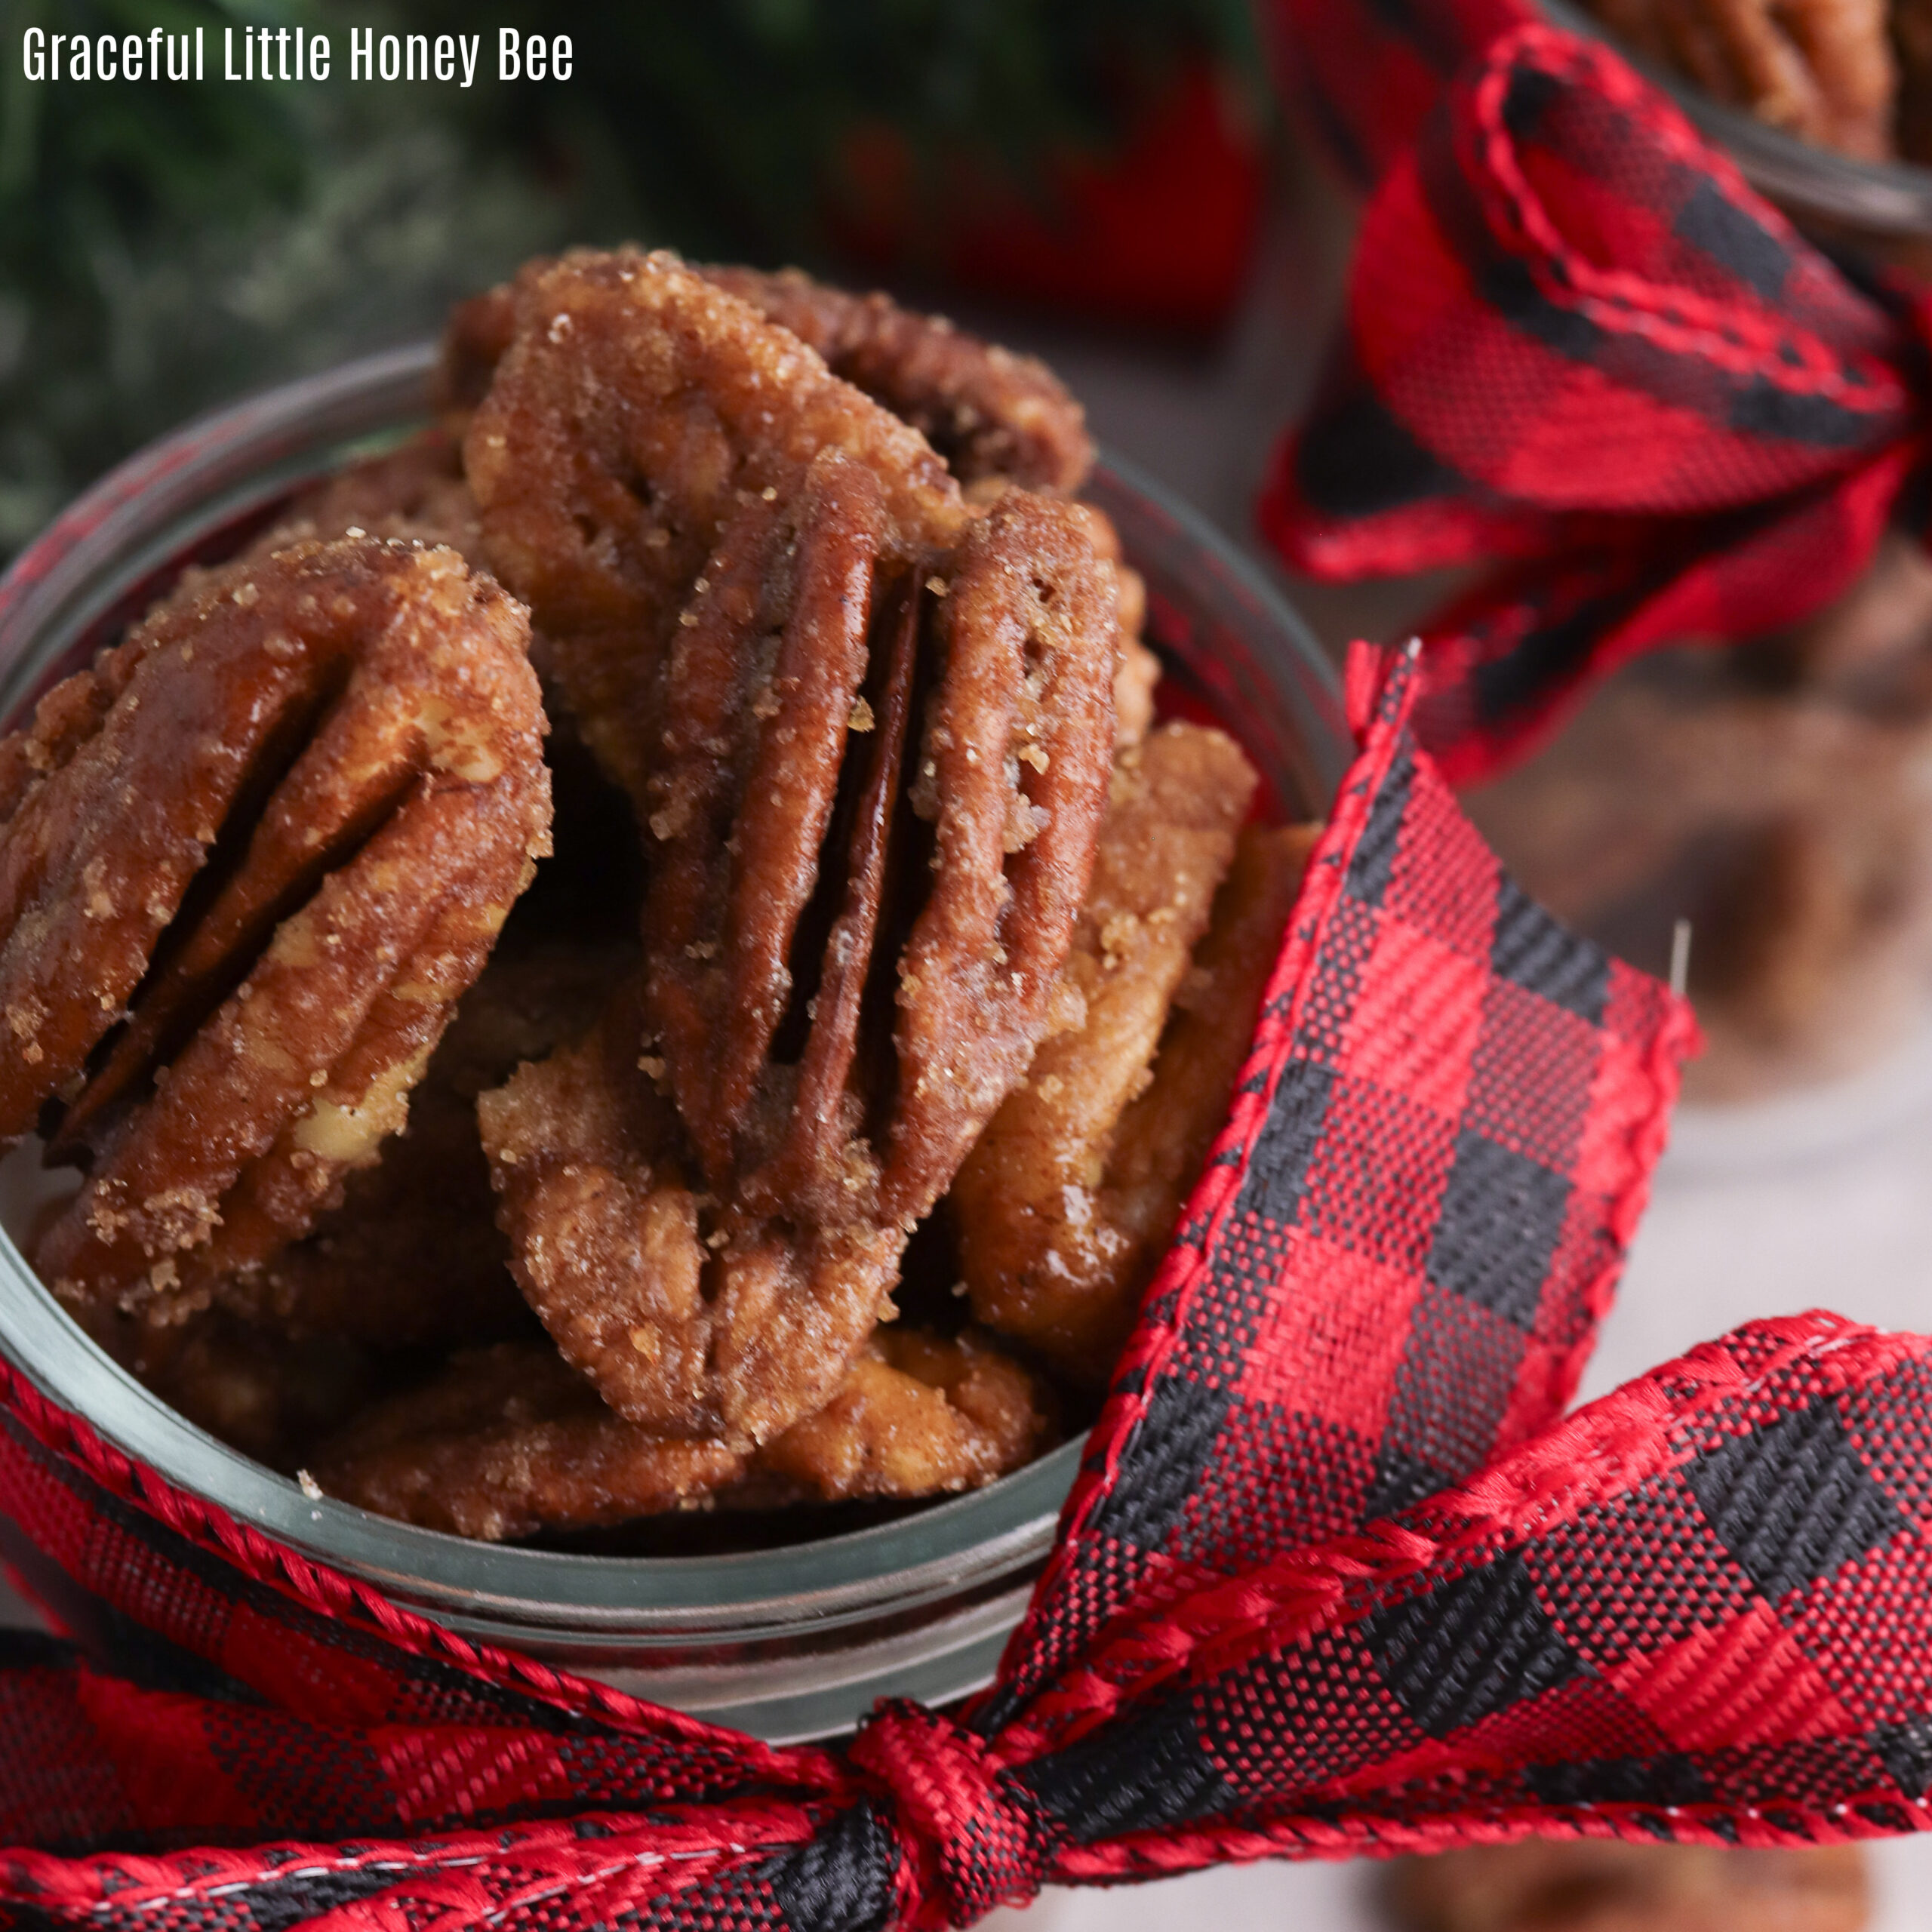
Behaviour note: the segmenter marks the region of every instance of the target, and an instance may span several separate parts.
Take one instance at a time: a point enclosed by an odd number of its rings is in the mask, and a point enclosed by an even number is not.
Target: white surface
[[[1362,1864],[1312,1863],[1291,1867],[1263,1865],[1222,1869],[1137,1887],[1048,1891],[1026,1911],[1000,1911],[982,1921],[986,1932],[1183,1932],[1183,1928],[1218,1928],[1218,1932],[1245,1932],[1264,1927],[1291,1932],[1387,1932],[1385,1924],[1374,1912],[1370,1894],[1374,1873]]]
[[[1860,1079],[1816,1093],[1748,1108],[1684,1109],[1679,1116],[1632,1255],[1623,1290],[1583,1386],[1586,1399],[1745,1320],[1822,1306],[1884,1328],[1932,1327],[1932,1030]]]

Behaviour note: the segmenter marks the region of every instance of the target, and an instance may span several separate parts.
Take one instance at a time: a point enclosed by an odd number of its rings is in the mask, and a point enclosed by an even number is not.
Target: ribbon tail
[[[1546,1428],[1448,1490],[1384,1520],[1180,1595],[1112,1629],[1014,1726],[980,1746],[930,1713],[910,1712],[870,1758],[925,1794],[945,1888],[925,1895],[908,1881],[888,1798],[850,1789],[835,1800],[786,1807],[767,1797],[416,1836],[70,1858],[32,1850],[0,1854],[0,1904],[17,1924],[137,1928],[168,1912],[383,1932],[419,1925],[761,1923],[793,1932],[875,1932],[888,1924],[961,1923],[1039,1878],[1080,1882],[1154,1877],[1229,1859],[1389,1852],[1544,1833],[1750,1844],[1814,1844],[1926,1827],[1932,1741],[1932,1343],[1814,1315],[1746,1326]]]
[[[1043,1820],[1049,1877],[1065,1881],[1153,1875],[1228,1858],[1425,1850],[1538,1833],[1758,1845],[1813,1844],[1926,1829],[1932,1749],[1932,1338],[1887,1334],[1814,1313],[1749,1325],[1593,1402],[1452,1489],[1365,1530],[1185,1595],[1112,1635],[991,1749],[1008,1755],[1008,1803],[1026,1797]]]
[[[1520,0],[1410,0],[1400,8],[1374,5],[1371,0],[1272,0],[1273,46],[1287,88],[1334,164],[1357,186],[1367,188],[1407,144],[1448,78],[1469,54],[1533,15]]]
[[[784,1827],[747,1811],[694,1824],[623,1816],[595,1816],[405,1840],[294,1841],[151,1854],[63,1857],[37,1850],[0,1851],[0,1924],[132,1929],[163,1923],[325,1928],[327,1932],[411,1932],[429,1923],[462,1932],[472,1927],[599,1926],[619,1923],[668,1928],[709,1921],[792,1928],[790,1932],[855,1932],[883,1925],[894,1905],[889,1860],[874,1864],[853,1894],[811,1835],[823,1822],[800,1816]]]
[[[1061,1536],[994,1690],[971,1720],[988,1734],[1008,1725],[1109,1623],[1282,1551],[1340,1534],[1461,1478],[1557,1416],[1573,1394],[1641,1214],[1694,1024],[1665,989],[1561,928],[1513,885],[1466,819],[1411,727],[1419,671],[1410,654],[1355,648],[1347,685],[1361,745],[1309,869],[1229,1119],[1143,1306],[1063,1515]]]

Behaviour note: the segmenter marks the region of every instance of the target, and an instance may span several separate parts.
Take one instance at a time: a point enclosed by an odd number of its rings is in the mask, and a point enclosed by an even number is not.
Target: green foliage
[[[979,152],[1021,180],[1046,144],[1105,146],[1139,91],[1196,49],[1254,72],[1245,0],[0,0],[0,557],[21,543],[80,487],[131,449],[207,405],[368,348],[429,331],[451,300],[503,275],[526,254],[573,240],[661,239],[708,256],[814,260],[823,254],[823,189],[849,131],[860,123],[894,129],[915,163],[938,152]],[[26,82],[20,37],[32,25],[67,34],[205,31],[209,75],[220,75],[223,29],[263,24],[328,30],[335,57],[330,81],[318,84]],[[483,34],[476,87],[352,83],[348,76],[349,27]],[[576,72],[565,85],[495,83],[497,27],[571,34]]]
[[[506,273],[528,253],[622,221],[623,197],[583,172],[564,190],[539,185],[518,155],[491,151],[450,114],[423,111],[433,89],[377,85],[23,81],[19,51],[27,26],[67,33],[206,29],[208,72],[220,74],[223,28],[233,25],[339,25],[307,0],[241,9],[216,0],[0,0],[0,557],[20,544],[78,489],[131,449],[207,406],[373,346],[432,331],[451,300]],[[346,67],[346,36],[332,30],[337,71]]]

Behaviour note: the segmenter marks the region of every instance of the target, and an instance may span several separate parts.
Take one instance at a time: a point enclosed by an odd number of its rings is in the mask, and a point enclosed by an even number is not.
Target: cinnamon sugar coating
[[[1124,634],[1121,662],[1114,681],[1116,751],[1123,751],[1140,743],[1151,727],[1154,713],[1154,690],[1161,675],[1160,660],[1142,643],[1123,621]],[[1122,572],[1123,578],[1131,578],[1133,573]]]
[[[946,319],[904,309],[881,293],[857,295],[814,280],[795,268],[774,272],[711,265],[695,271],[805,342],[835,374],[918,430],[964,485],[1000,477],[1030,488],[1072,494],[1087,478],[1094,455],[1081,408],[1044,364],[959,331]],[[442,346],[437,390],[445,409],[466,412],[481,401],[515,332],[515,295],[505,284],[460,304],[452,313]]]
[[[635,798],[642,797],[655,761],[653,700],[672,632],[710,552],[744,498],[796,500],[812,458],[829,445],[876,473],[885,490],[889,553],[906,560],[958,533],[969,513],[942,463],[917,433],[841,382],[804,346],[667,254],[579,253],[527,267],[514,286],[515,335],[465,435],[465,464],[494,566],[553,642],[558,680],[593,749]]]
[[[920,1497],[974,1487],[1024,1465],[1052,1443],[1057,1408],[1044,1384],[982,1337],[942,1337],[885,1327],[869,1342],[826,1406],[749,1458],[718,1441],[663,1438],[616,1414],[545,1345],[514,1341],[459,1353],[426,1383],[386,1396],[315,1451],[312,1474],[326,1493],[405,1521],[488,1540],[612,1525],[670,1509],[720,1505],[767,1508],[801,1502]]]
[[[529,1318],[509,1272],[507,1244],[495,1223],[488,1168],[476,1131],[474,1108],[439,1079],[435,1060],[411,1097],[406,1125],[385,1145],[378,1162],[345,1176],[340,1204],[321,1217],[313,1232],[255,1266],[223,1277],[214,1284],[214,1306],[261,1331],[300,1340],[326,1335],[387,1349],[472,1343],[520,1332]]]
[[[513,940],[507,934],[457,1008],[410,1102],[407,1126],[383,1146],[379,1161],[346,1176],[341,1204],[324,1216],[312,1233],[257,1267],[225,1278],[215,1288],[216,1306],[263,1329],[297,1337],[334,1337],[386,1350],[481,1343],[518,1334],[534,1324],[509,1272],[509,1244],[494,1220],[495,1201],[475,1115],[476,1095],[504,1080],[522,1060],[540,1057],[591,1024],[611,986],[633,967],[632,949],[573,939]]]
[[[739,1209],[718,1207],[700,1189],[674,1106],[638,1064],[638,1029],[627,1002],[616,1003],[587,1041],[521,1068],[504,1086],[481,1097],[478,1109],[518,1282],[565,1358],[589,1377],[612,1407],[635,1423],[670,1436],[722,1438],[740,1446],[768,1438],[826,1399],[867,1337],[894,1282],[903,1235],[858,1217],[823,1228],[775,1231]]]
[[[0,923],[0,989],[45,941],[39,872],[117,888],[57,842],[106,792],[61,773],[146,751],[141,875],[172,881],[121,949],[107,1016],[24,1014],[54,1070],[14,1103],[24,1128],[51,1093],[54,1151],[91,1169],[38,1250],[64,1300],[160,1395],[246,1452],[401,1521],[488,1540],[596,1530],[665,1511],[906,1500],[989,1482],[1043,1453],[1106,1367],[1217,1127],[1278,940],[1295,835],[1241,834],[1254,777],[1218,733],[1152,725],[1159,661],[1137,641],[1146,598],[1104,518],[1067,498],[1091,460],[1078,410],[1045,370],[875,297],[626,251],[540,262],[451,318],[438,428],[316,485],[226,571],[200,574],[0,750],[0,889],[20,897],[23,939]],[[1068,1233],[1028,1222],[1066,1158],[1091,1180],[1097,1235],[1052,1296],[974,1292],[1014,1337],[943,1318],[956,1245],[1020,1275]],[[482,568],[533,607],[558,732],[546,768],[528,623]],[[1063,1062],[1051,1134],[1000,1130]],[[185,811],[207,835],[174,875],[154,861]],[[555,774],[558,852],[528,892]],[[175,729],[165,748],[140,737],[162,691]],[[180,719],[214,721],[191,756]]]
[[[1053,992],[1093,874],[1113,742],[1112,683],[1119,651],[1112,570],[1089,526],[1094,513],[1014,491],[1004,497],[962,545],[940,620],[946,675],[929,716],[912,807],[934,794],[934,891],[907,943],[899,994],[900,1103],[884,1180],[888,1212],[924,1214],[1007,1093],[1020,1078],[1047,1026]]]
[[[408,1094],[548,838],[549,786],[540,751],[542,720],[521,609],[451,552],[363,540],[297,546],[195,577],[88,674],[82,694],[99,710],[98,727],[28,792],[5,828],[0,981],[23,1050],[9,1062],[6,1124],[17,1131],[50,1093],[68,1094],[54,1146],[87,1153],[88,1180],[40,1241],[36,1263],[66,1306],[87,1318],[125,1314],[165,1325],[207,1302],[216,1278],[260,1263],[305,1232],[405,1118]],[[89,1051],[121,1019],[123,1029],[80,1079]]]
[[[445,429],[436,428],[423,432],[390,451],[352,463],[298,494],[276,525],[249,548],[250,556],[266,556],[304,540],[330,540],[354,534],[448,546],[475,568],[485,568],[477,509],[463,472],[460,441]]]
[[[817,281],[795,268],[770,273],[745,268],[709,266],[701,272],[796,335],[819,354],[833,371],[921,431],[963,484],[998,476],[1032,489],[1073,494],[1087,478],[1094,454],[1081,408],[1044,363],[980,340],[945,319],[903,309],[880,292],[859,295]]]

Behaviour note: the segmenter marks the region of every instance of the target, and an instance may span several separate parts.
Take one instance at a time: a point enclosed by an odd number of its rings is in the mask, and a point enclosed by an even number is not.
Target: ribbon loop
[[[1868,564],[1924,445],[1927,392],[1924,315],[1903,291],[1857,285],[1758,196],[1671,103],[1607,48],[1534,23],[1500,35],[1447,82],[1414,148],[1388,168],[1367,211],[1350,281],[1345,355],[1315,413],[1280,451],[1260,509],[1266,534],[1298,568],[1338,580],[1487,562],[1501,568],[1429,621],[1419,732],[1454,782],[1476,783],[1534,748],[1597,676],[1658,645],[1740,639],[1804,619],[1849,589]]]

